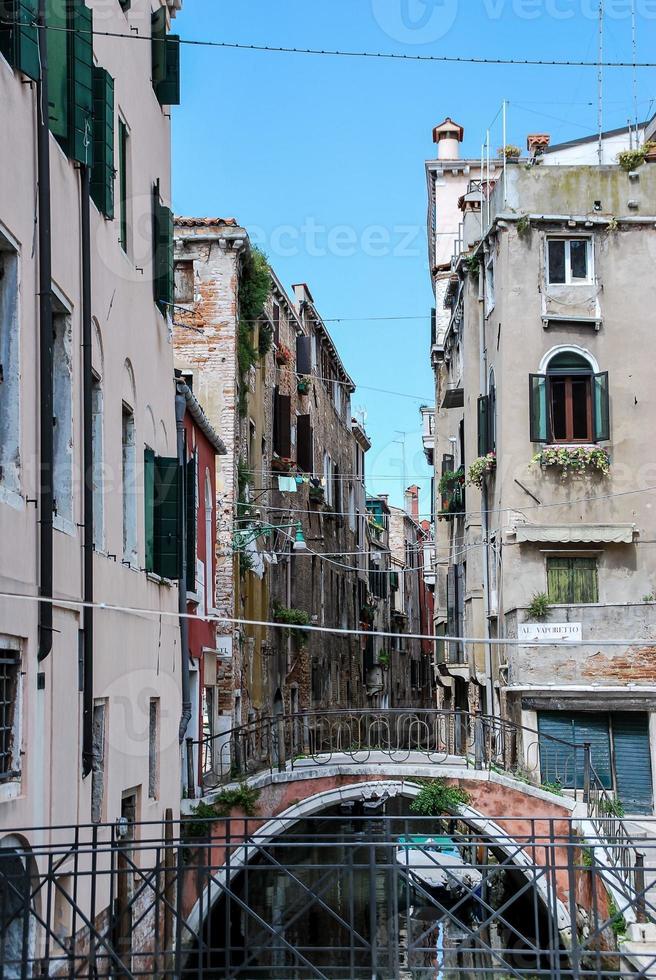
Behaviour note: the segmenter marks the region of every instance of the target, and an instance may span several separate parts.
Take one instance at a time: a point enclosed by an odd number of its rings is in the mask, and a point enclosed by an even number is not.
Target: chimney
[[[530,134],[527,137],[527,148],[533,157],[541,156],[550,144],[550,134],[540,133]]]
[[[433,129],[433,141],[438,145],[437,158],[441,160],[459,160],[459,144],[464,140],[464,131],[463,127],[453,121],[449,116],[444,121]]]
[[[419,488],[416,484],[406,489],[404,497],[406,512],[418,523],[419,511]]]

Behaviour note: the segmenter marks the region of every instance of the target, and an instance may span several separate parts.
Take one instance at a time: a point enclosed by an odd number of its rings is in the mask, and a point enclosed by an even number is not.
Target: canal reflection
[[[304,980],[315,976],[339,980],[478,980],[485,977],[502,978],[569,975],[538,889],[491,847],[467,835],[471,830],[459,821],[412,817],[407,800],[397,797],[380,804],[348,804],[295,824],[284,834],[257,850],[257,855],[232,880],[231,894],[216,903],[208,921],[205,958],[194,975],[208,978],[237,977],[247,980]],[[465,869],[463,885],[451,875],[446,887],[432,887],[413,864],[418,853],[425,860],[427,840],[439,838],[440,854],[450,850]]]

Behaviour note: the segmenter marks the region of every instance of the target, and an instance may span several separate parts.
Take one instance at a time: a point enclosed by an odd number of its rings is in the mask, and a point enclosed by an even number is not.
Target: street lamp
[[[257,528],[251,528],[246,531],[241,531],[236,534],[233,546],[233,551],[242,551],[259,537],[273,531],[294,531],[293,552],[306,552],[308,549],[301,522],[299,519],[298,521],[285,525],[274,525],[266,523]]]

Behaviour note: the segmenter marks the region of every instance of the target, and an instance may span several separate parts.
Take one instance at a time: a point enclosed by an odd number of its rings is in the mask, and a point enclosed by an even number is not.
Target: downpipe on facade
[[[93,605],[94,592],[93,572],[94,535],[93,530],[93,407],[91,277],[90,194],[90,169],[86,164],[80,168],[82,296],[83,405],[83,509],[84,517],[83,540],[83,596],[85,604],[82,616],[83,644],[83,721],[82,774],[85,778],[92,771],[93,755]]]
[[[483,552],[483,580],[485,600],[485,635],[489,640],[490,634],[490,587],[489,564],[489,528],[488,495],[487,485],[484,480],[482,491],[482,502],[481,527],[484,547]],[[485,263],[479,265],[478,301],[479,305],[479,390],[481,394],[488,392],[487,357],[485,338]],[[494,717],[495,711],[494,687],[492,672],[492,653],[491,644],[485,643],[486,698],[487,702],[487,714]]]
[[[186,616],[186,585],[187,575],[186,532],[186,512],[184,491],[186,471],[186,441],[184,427],[184,417],[186,408],[185,383],[177,382],[176,387],[175,405],[176,419],[177,453],[179,472],[178,523],[180,539],[180,558],[179,600],[181,652],[181,676],[182,710],[179,727],[179,744],[183,744],[187,728],[192,716],[192,708],[190,690],[188,623]],[[188,787],[190,791],[194,788]]]
[[[48,70],[46,24],[46,0],[39,0],[38,13],[38,42],[41,71],[37,87],[38,116],[37,123],[37,140],[39,303],[39,485],[38,489],[39,509],[39,597],[51,599],[53,590],[53,326],[51,280],[51,209],[50,186]],[[45,660],[52,650],[53,613],[52,601],[39,602],[38,621],[38,662]]]

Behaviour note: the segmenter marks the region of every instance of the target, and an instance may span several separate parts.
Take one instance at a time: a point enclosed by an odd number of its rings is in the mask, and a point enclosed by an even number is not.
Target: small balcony
[[[438,520],[450,520],[455,516],[464,514],[465,508],[465,472],[463,466],[456,470],[443,473],[439,484],[439,489],[441,500],[441,507],[438,513]]]

